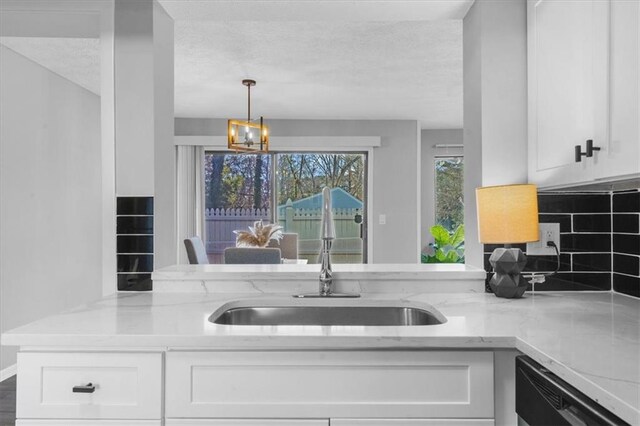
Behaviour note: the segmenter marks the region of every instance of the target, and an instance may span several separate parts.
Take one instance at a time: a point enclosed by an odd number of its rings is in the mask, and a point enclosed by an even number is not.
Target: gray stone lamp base
[[[496,248],[493,252],[489,260],[495,272],[489,283],[491,289],[497,297],[510,298],[520,298],[526,290],[528,285],[527,281],[520,275],[526,264],[526,257],[522,251],[518,248]]]

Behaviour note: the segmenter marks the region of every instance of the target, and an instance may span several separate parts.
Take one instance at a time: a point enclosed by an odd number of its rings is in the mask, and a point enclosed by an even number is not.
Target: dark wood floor
[[[15,426],[16,402],[16,375],[0,383],[0,426]]]

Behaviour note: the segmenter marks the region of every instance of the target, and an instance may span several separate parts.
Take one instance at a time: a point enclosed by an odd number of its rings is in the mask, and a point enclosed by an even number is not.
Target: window
[[[454,231],[460,225],[464,223],[463,182],[463,159],[460,155],[450,157],[437,157],[435,160],[435,223],[441,225],[450,231]]]
[[[298,259],[306,259],[308,263],[317,263],[320,250],[321,191],[324,186],[332,187],[332,207],[337,237],[332,248],[332,259],[334,263],[366,263],[366,153],[300,153],[244,154],[206,152],[205,159],[205,242],[210,263],[222,263],[224,248],[235,246],[235,230],[244,230],[258,220],[280,223],[285,232],[298,234]]]

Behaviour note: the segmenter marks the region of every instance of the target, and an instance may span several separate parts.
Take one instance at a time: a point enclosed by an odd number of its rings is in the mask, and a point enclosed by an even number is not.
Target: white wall
[[[173,143],[174,131],[174,41],[173,20],[156,0],[116,0],[114,10],[115,19],[114,34],[114,82],[113,101],[115,105],[115,116],[112,121],[115,131],[115,184],[117,196],[154,196],[154,267],[159,268],[177,263],[176,198],[175,188],[176,172],[176,149]],[[109,121],[111,117],[105,117],[105,121]]]
[[[115,98],[115,142],[116,192],[117,196],[154,196],[154,64],[153,3],[149,0],[132,2],[125,0],[116,0],[114,11],[114,76]]]
[[[434,148],[435,145],[463,145],[463,129],[428,129],[421,131],[421,143],[422,147],[421,158],[422,169],[421,184],[421,230],[420,237],[421,249],[434,241],[428,230],[435,224],[435,178],[434,159],[436,155],[463,155],[463,149],[459,147],[451,148]]]
[[[526,0],[501,1],[489,0],[476,0],[463,21],[463,74],[464,92],[463,96],[465,168],[465,257],[468,264],[483,267],[483,250],[478,238],[475,191],[476,187],[527,182],[527,67]]]
[[[417,121],[401,120],[268,120],[272,137],[283,136],[289,137],[302,136],[318,137],[361,136],[381,136],[381,146],[374,149],[373,160],[369,165],[373,171],[373,182],[368,182],[372,187],[373,206],[369,222],[369,234],[373,244],[373,255],[369,259],[369,263],[417,263],[419,256],[419,215],[420,199],[419,188],[420,172],[419,127]],[[175,123],[175,136],[225,136],[227,131],[227,120],[215,119],[176,118]],[[386,214],[386,225],[378,225],[378,214]]]
[[[0,327],[1,332],[99,297],[102,292],[102,246],[100,100],[97,96],[0,45]],[[15,348],[1,347],[0,370],[15,363]]]

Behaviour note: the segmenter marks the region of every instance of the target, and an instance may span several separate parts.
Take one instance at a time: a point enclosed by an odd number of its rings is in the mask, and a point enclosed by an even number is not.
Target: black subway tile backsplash
[[[634,191],[636,192],[618,193],[613,193],[613,212],[633,212],[637,213],[640,212],[640,192]]]
[[[524,270],[526,272],[541,272],[539,271],[550,272],[555,271],[557,266],[557,256],[527,256],[527,264]],[[571,254],[561,253],[560,256],[560,271],[571,271]]]
[[[584,254],[574,253],[572,256],[573,271],[598,271],[607,272],[611,271],[611,253],[593,254]]]
[[[640,214],[634,213],[630,214],[616,213],[613,216],[613,232],[618,233],[633,233],[638,234],[640,230]]]
[[[560,237],[561,245],[561,252],[611,252],[611,234],[565,234]]]
[[[126,273],[118,274],[118,283],[117,283],[119,291],[148,291],[152,290],[152,285],[151,274],[146,273],[144,274]]]
[[[632,296],[636,297],[640,297],[640,278],[636,277],[632,277],[615,273],[613,275],[613,287],[614,291],[626,294]]]
[[[586,273],[562,272],[547,278],[545,282],[540,284],[536,284],[536,291],[576,291],[580,290],[597,291],[607,291],[611,290],[611,273],[607,272],[597,273]]]
[[[149,273],[153,271],[153,255],[138,255],[119,254],[117,257],[117,271],[120,272],[149,272]]]
[[[573,215],[573,232],[600,232],[611,233],[611,214],[607,213],[608,214],[579,214]]]
[[[607,213],[611,211],[610,204],[611,206],[610,194],[578,194],[540,193],[538,199],[539,213]]]
[[[630,275],[639,276],[640,278],[640,257],[636,256],[627,255],[619,254],[613,254],[613,271]]]
[[[117,204],[116,230],[117,236],[117,270],[118,274],[117,287],[119,291],[145,291],[152,290],[151,272],[153,271],[153,256],[154,246],[153,242],[154,224],[154,208],[153,197],[117,197]]]
[[[121,216],[117,218],[117,234],[153,234],[153,216]]]
[[[572,231],[572,227],[571,216],[570,214],[545,214],[541,213],[539,216],[539,223],[559,223],[560,227],[560,233],[568,233]]]
[[[617,234],[613,234],[613,252],[618,253],[631,254],[640,255],[640,235],[623,234],[619,234],[615,233]]]
[[[119,254],[136,253],[149,254],[153,254],[153,236],[118,236],[117,241],[117,251]]]
[[[117,209],[116,211],[117,215],[153,215],[153,197],[117,197]]]
[[[540,193],[538,199],[540,223],[559,223],[561,235],[560,272],[546,279],[545,283],[536,285],[535,291],[573,291],[580,290],[615,291],[640,298],[640,191],[589,193]],[[525,272],[549,272],[556,268],[556,256],[528,256]],[[488,261],[491,251],[503,245],[484,245],[484,261],[486,270],[490,273],[491,267]],[[526,252],[526,244],[518,244],[514,246]]]

